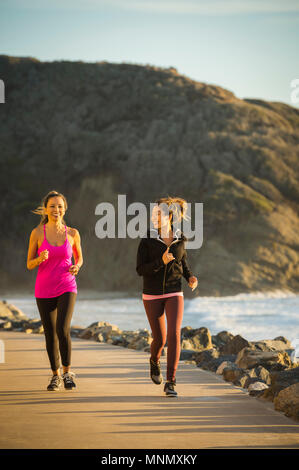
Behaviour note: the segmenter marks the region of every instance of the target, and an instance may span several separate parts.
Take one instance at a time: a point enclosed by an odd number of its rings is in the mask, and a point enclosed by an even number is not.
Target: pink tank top
[[[37,252],[39,254],[46,249],[49,251],[48,259],[42,262],[38,267],[38,269],[35,286],[35,298],[47,298],[56,297],[66,292],[73,292],[77,293],[77,286],[75,276],[69,272],[69,268],[72,264],[72,248],[67,236],[67,228],[65,225],[65,233],[66,239],[63,245],[59,246],[54,246],[49,244],[46,238],[45,224],[44,227],[44,239]]]

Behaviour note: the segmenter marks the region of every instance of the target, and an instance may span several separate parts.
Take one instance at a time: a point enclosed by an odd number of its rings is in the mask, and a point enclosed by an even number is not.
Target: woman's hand
[[[198,283],[198,281],[196,277],[195,276],[191,276],[188,281],[188,285],[192,288],[192,291],[197,287]]]
[[[165,265],[166,264],[167,264],[174,259],[175,259],[172,253],[168,253],[169,248],[168,246],[166,250],[163,254],[162,259]]]
[[[71,274],[76,275],[78,274],[80,267],[76,264],[71,266],[70,265],[69,271]]]
[[[41,263],[46,260],[47,260],[49,255],[49,251],[48,250],[44,250],[40,253],[39,257],[38,257]]]

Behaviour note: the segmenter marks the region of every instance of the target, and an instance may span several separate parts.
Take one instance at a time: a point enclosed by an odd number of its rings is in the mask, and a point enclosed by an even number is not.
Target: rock
[[[86,328],[85,330],[81,331],[78,335],[79,338],[84,339],[90,339],[95,333],[92,329]]]
[[[282,371],[275,371],[270,374],[271,383],[269,387],[264,396],[264,398],[268,399],[273,401],[280,391],[296,383],[299,383],[299,366],[297,367]]]
[[[195,361],[199,364],[201,362],[205,361],[209,361],[215,358],[217,358],[219,357],[219,353],[216,348],[211,348],[198,352],[193,352],[193,356]]]
[[[240,335],[237,335],[227,341],[226,344],[220,347],[220,354],[238,354],[242,349],[246,347],[250,347],[250,343]]]
[[[282,370],[286,368],[291,366],[291,361],[287,353],[283,351],[259,351],[252,348],[245,347],[238,354],[236,359],[236,363],[240,368],[249,369],[254,367],[260,365],[264,367],[269,370]]]
[[[234,366],[233,368],[229,367],[224,368],[222,374],[222,376],[225,381],[234,383],[241,378],[244,373],[244,370],[239,368],[237,368],[234,364]]]
[[[299,382],[287,387],[280,391],[274,399],[274,406],[275,410],[284,412],[285,416],[291,417],[299,421]]]
[[[216,374],[222,374],[224,368],[233,368],[237,366],[233,363],[229,361],[223,361],[218,367],[216,371]]]
[[[267,386],[265,383],[257,381],[258,382],[251,383],[248,388],[249,394],[249,395],[258,397],[263,395],[264,390],[268,388],[268,384]]]
[[[285,343],[289,348],[291,345],[290,341],[285,338],[286,337],[280,336],[275,338],[274,337],[274,341],[281,341]]]
[[[196,361],[191,361],[192,356],[193,358],[194,353],[195,352],[189,349],[181,349],[180,353],[180,357],[179,360],[184,360],[186,362],[187,360],[195,363],[196,365]]]
[[[258,349],[262,351],[283,351],[291,348],[291,343],[290,345],[289,341],[284,338],[285,341],[279,340],[263,340],[255,342],[251,342],[251,345],[255,347],[255,349]]]
[[[243,388],[244,388],[248,389],[250,385],[252,385],[257,382],[262,383],[260,379],[257,377],[252,377],[248,376],[243,383]],[[267,387],[268,389],[268,386]]]
[[[125,338],[121,335],[111,335],[112,344],[121,346],[126,347],[128,343],[126,342]],[[102,337],[104,336],[100,334],[97,336],[102,336]]]
[[[212,348],[212,343],[210,331],[206,327],[202,327],[197,329],[193,329],[188,326],[181,329],[181,335],[182,341],[181,346],[183,349],[187,349],[200,350]]]
[[[243,373],[243,375],[242,375],[237,379],[236,380],[234,383],[234,385],[241,386],[239,387],[246,388],[245,385],[248,380],[249,376],[247,373]]]
[[[0,318],[5,318],[5,319],[17,321],[18,320],[28,320],[27,316],[19,309],[12,304],[8,303],[5,301],[0,301]]]
[[[211,370],[216,371],[216,370],[219,365],[219,363],[215,364],[214,360],[218,358],[219,357],[219,353],[215,348],[211,348],[211,349],[204,350],[199,352],[194,352],[193,354],[193,358],[195,361],[198,367],[200,367],[206,370]]]
[[[36,318],[34,319],[29,319],[28,324],[32,326],[33,327],[37,328],[41,326],[42,326],[42,321],[40,319]]]
[[[234,335],[230,333],[227,331],[222,331],[217,334],[218,335],[213,335],[212,338],[212,342],[215,347],[216,345],[216,348],[220,349],[220,347],[225,345],[229,341],[234,338]]]
[[[209,360],[204,360],[198,363],[198,359],[194,358],[195,359],[197,363],[197,367],[199,367],[205,370],[209,370],[213,372],[217,372],[216,371],[222,362],[227,361],[231,362],[232,364],[235,360],[236,355],[228,355],[226,356],[222,356],[213,358]]]
[[[105,321],[100,321],[98,322],[94,322],[87,327],[88,328],[92,328],[97,327],[99,328],[105,326],[110,326],[110,323]]]
[[[256,370],[254,369],[244,369],[240,368],[240,373],[237,375],[239,375],[233,383],[238,386],[242,387],[243,388],[247,388],[250,384],[260,380],[257,376]]]
[[[262,366],[259,366],[255,368],[256,375],[261,379],[261,382],[263,382],[267,384],[268,385],[272,384],[271,383],[270,373],[267,369]]]
[[[191,339],[183,339],[181,345],[181,347],[182,349],[194,351],[194,344]]]
[[[96,335],[95,334],[94,339],[98,342],[105,342],[105,340],[104,336],[100,333]]]
[[[94,322],[88,327],[82,331],[78,334],[78,337],[84,339],[93,339],[98,342],[98,335],[101,334],[106,342],[110,339],[112,334],[118,334],[122,332],[116,325],[113,325],[106,322]]]
[[[127,346],[128,348],[138,350],[142,350],[151,344],[152,340],[152,338],[140,337],[138,334]]]
[[[6,330],[12,330],[12,322],[10,321],[4,321],[0,324],[0,328]]]
[[[33,333],[36,334],[40,334],[44,333],[44,329],[42,325],[40,326],[39,326],[33,330]]]
[[[71,326],[70,333],[72,337],[79,337],[79,334],[85,330],[85,328],[80,326]]]

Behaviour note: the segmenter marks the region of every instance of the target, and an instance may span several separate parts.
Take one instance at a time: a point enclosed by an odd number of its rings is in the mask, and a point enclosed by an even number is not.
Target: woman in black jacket
[[[178,396],[175,390],[176,380],[175,376],[180,354],[180,333],[183,316],[184,300],[180,277],[184,276],[193,291],[199,282],[189,269],[185,247],[186,236],[179,229],[173,231],[173,221],[179,222],[182,218],[186,218],[187,203],[184,199],[167,197],[158,199],[153,209],[151,218],[154,228],[148,230],[146,238],[142,238],[138,247],[136,272],[143,277],[143,290],[142,299],[152,332],[153,340],[151,344],[150,373],[152,381],[156,384],[161,384],[163,380],[160,364],[160,357],[167,338],[167,380],[164,387],[164,392],[169,396]],[[162,209],[165,203],[168,207],[168,212]],[[164,310],[167,318],[167,330],[166,330]]]

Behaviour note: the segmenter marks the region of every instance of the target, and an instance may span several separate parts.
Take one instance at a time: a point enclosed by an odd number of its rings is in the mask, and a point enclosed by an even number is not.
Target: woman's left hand
[[[188,284],[192,289],[192,291],[197,287],[198,283],[198,281],[196,277],[195,276],[191,276],[189,279]]]
[[[79,270],[80,269],[78,265],[75,264],[75,265],[70,266],[69,271],[71,274],[76,275],[78,274]]]

